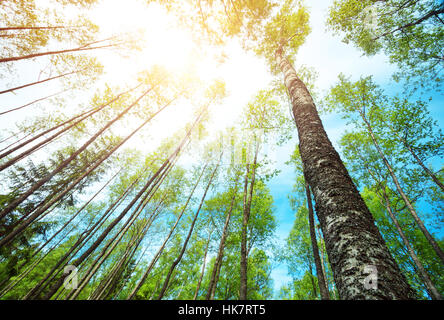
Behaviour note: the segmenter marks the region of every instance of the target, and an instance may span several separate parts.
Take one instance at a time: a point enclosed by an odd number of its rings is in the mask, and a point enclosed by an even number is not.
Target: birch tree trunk
[[[283,53],[282,47],[276,51],[276,61],[285,77],[285,84],[288,90],[292,105],[292,110],[298,131],[300,152],[304,168],[304,175],[313,192],[318,216],[325,239],[324,238],[335,281],[341,299],[414,299],[415,295],[389,251],[376,225],[372,216],[339,156],[326,134],[312,98],[305,85],[297,76],[293,67]],[[377,290],[365,285],[368,275],[365,271],[376,266],[377,274]]]
[[[217,284],[219,277],[224,252],[225,244],[226,239],[228,235],[228,228],[231,217],[233,210],[236,196],[237,192],[237,179],[236,184],[234,189],[229,211],[228,212],[224,225],[222,236],[219,244],[218,253],[214,265],[209,286],[208,291],[206,296],[206,300],[213,300],[215,293]]]
[[[35,85],[41,84],[49,81],[64,77],[70,75],[78,73],[86,69],[80,69],[82,70],[78,70],[61,74],[60,75],[48,78],[34,82],[19,86],[1,91],[0,90],[0,94],[3,94],[11,92],[28,87]]]
[[[168,287],[169,282],[173,272],[182,259],[187,247],[189,241],[193,232],[195,224],[199,215],[201,209],[206,197],[208,191],[213,181],[215,175],[219,167],[222,157],[222,153],[219,158],[219,162],[213,171],[205,190],[198,208],[192,222],[188,233],[181,250],[178,257],[174,261],[170,268],[160,293],[157,300],[161,300],[163,297]]]
[[[249,171],[249,165],[247,165],[247,170],[245,178],[244,198],[243,215],[242,225],[241,244],[241,250],[240,273],[240,281],[239,296],[240,300],[247,300],[247,284],[248,280],[247,276],[248,272],[248,267],[247,232],[252,200],[255,181],[256,168],[257,164],[257,158],[259,147],[259,142],[256,140],[255,154],[253,164],[252,175],[250,185],[249,193],[247,196],[247,187]]]
[[[314,219],[314,215],[311,197],[310,190],[307,182],[305,182],[305,185],[307,201],[309,219],[310,235],[312,245],[313,255],[315,263],[316,268],[316,272],[318,280],[318,284],[320,291],[322,301],[323,300],[330,300],[328,289],[327,289],[322,266],[319,254],[319,250],[318,246],[315,232]]]
[[[196,300],[200,289],[203,278],[205,271],[206,262],[208,251],[210,241],[212,232],[210,230],[209,234],[205,249],[203,260],[203,263],[200,276],[198,281],[193,300]]]

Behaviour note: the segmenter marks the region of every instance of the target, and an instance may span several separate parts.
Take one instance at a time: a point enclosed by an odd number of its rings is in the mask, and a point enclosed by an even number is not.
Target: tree
[[[412,298],[412,291],[389,252],[375,224],[370,212],[365,204],[339,156],[330,141],[324,129],[316,109],[315,103],[305,85],[298,77],[290,62],[284,55],[284,49],[288,47],[295,50],[305,36],[307,15],[302,7],[297,12],[287,18],[297,22],[290,25],[278,25],[279,29],[273,32],[281,38],[274,37],[261,45],[274,47],[276,56],[276,63],[280,68],[285,77],[285,83],[288,90],[299,137],[299,147],[304,169],[304,175],[313,192],[316,205],[316,209],[321,225],[330,261],[334,274],[340,297],[344,299],[380,299],[384,297],[392,299],[403,299]],[[380,287],[376,292],[364,288],[362,284],[364,267],[370,265],[377,265],[382,269],[379,275],[387,284],[384,288]],[[282,17],[290,13],[291,7],[284,7],[281,12]]]
[[[224,251],[226,244],[226,240],[228,236],[229,230],[229,226],[233,212],[235,208],[236,201],[236,197],[238,193],[238,186],[239,174],[237,173],[234,179],[234,185],[230,191],[229,189],[226,193],[218,194],[211,199],[207,201],[206,206],[206,210],[211,212],[214,210],[219,211],[221,207],[225,207],[224,209],[225,219],[221,236],[219,244],[216,258],[214,262],[210,280],[209,279],[208,291],[206,295],[206,300],[214,299],[215,293],[219,279],[220,271],[222,265],[222,261],[224,256]],[[214,219],[211,220],[214,222]]]
[[[374,1],[343,0],[334,2],[329,11],[328,25],[334,32],[343,36],[343,42],[352,43],[363,51],[367,55],[373,55],[382,51],[389,57],[390,61],[398,66],[399,70],[394,77],[398,80],[404,79],[424,88],[433,87],[438,88],[442,80],[443,52],[443,21],[444,7],[442,3],[432,0],[410,1],[399,0],[381,1]]]
[[[426,238],[418,228],[413,228],[415,222],[399,194],[389,187],[389,173],[374,147],[370,137],[364,132],[345,133],[340,141],[344,154],[356,180],[364,186],[363,196],[376,220],[379,227],[402,271],[407,277],[409,281],[420,297],[424,295],[424,289],[433,299],[440,299],[439,286],[440,281],[439,276],[435,276],[435,268],[440,269],[442,264],[439,258],[429,244]],[[415,188],[421,182],[415,179]],[[410,173],[409,178],[413,180],[414,175]]]
[[[384,97],[376,85],[372,82],[370,78],[362,79],[354,84],[342,77],[340,84],[332,89],[332,93],[329,99],[329,104],[346,112],[358,114],[374,145],[395,186],[397,191],[400,195],[415,221],[437,254],[444,264],[444,252],[439,246],[435,239],[430,233],[417,213],[412,202],[407,195],[402,186],[394,167],[390,163],[378,140],[377,132],[375,134],[372,123],[373,114],[379,110],[384,110]],[[420,134],[415,137],[420,140]],[[348,118],[354,118],[351,114]],[[426,130],[426,127],[421,130]]]

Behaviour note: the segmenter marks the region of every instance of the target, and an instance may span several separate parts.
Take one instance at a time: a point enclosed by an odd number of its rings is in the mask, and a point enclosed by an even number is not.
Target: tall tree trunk
[[[311,196],[309,186],[307,182],[305,182],[305,188],[307,200],[308,211],[310,234],[313,254],[316,268],[316,272],[318,280],[318,284],[320,291],[322,301],[323,300],[328,300],[330,299],[328,290],[326,286],[326,281],[324,275],[322,266],[319,254],[319,251],[316,237],[314,221],[314,215]]]
[[[107,106],[119,99],[121,95],[120,94],[114,98],[101,106],[92,108],[61,123],[41,132],[4,153],[0,154],[0,159],[10,155],[10,154],[43,136],[53,131],[70,123],[70,125],[64,128],[58,132],[47,138],[41,142],[37,145],[27,150],[21,154],[9,160],[5,163],[0,166],[0,171],[1,171],[12,165],[24,157],[29,155],[36,149],[42,145],[52,140],[64,132],[70,129],[80,122],[98,112]],[[73,123],[74,120],[78,120]]]
[[[244,295],[240,294],[240,298],[242,301],[242,296],[246,297],[246,292],[247,290],[246,285],[247,279],[245,258],[246,254],[246,226],[247,224],[245,212],[247,204],[248,192],[248,183],[249,167],[249,163],[246,166],[246,171],[244,180],[243,203],[243,216],[242,223],[241,246],[241,251],[240,274],[240,289],[239,287],[240,292],[245,293]],[[245,237],[245,242],[244,240]]]
[[[231,202],[230,207],[225,220],[222,236],[219,244],[218,253],[214,265],[207,294],[206,296],[206,300],[213,300],[215,293],[222,263],[223,255],[224,254],[225,242],[228,235],[228,228],[234,206],[237,193],[237,176],[236,178],[236,183],[235,187],[233,191],[233,196]]]
[[[153,221],[148,220],[140,234],[137,233],[127,246],[123,255],[123,256],[117,264],[115,264],[114,269],[109,273],[108,278],[104,278],[101,284],[96,288],[95,292],[88,297],[88,300],[98,300],[110,297],[116,289],[118,281],[123,275],[123,273],[128,267],[136,252],[143,240],[152,222]],[[121,289],[125,286],[125,282],[121,285]],[[129,274],[132,274],[132,269]]]
[[[80,70],[74,71],[62,74],[52,77],[38,81],[30,83],[16,87],[0,91],[0,94],[4,94],[6,93],[15,91],[21,89],[31,86],[44,83],[48,81],[54,80],[60,78],[70,75],[78,73],[86,69],[82,69]]]
[[[205,270],[207,255],[212,232],[209,232],[209,235],[206,244],[203,260],[202,268],[198,282],[196,288],[193,300],[196,300],[198,295],[203,278]]]
[[[43,101],[50,98],[65,92],[70,90],[73,88],[67,88],[69,89],[62,90],[50,95],[46,96],[42,98],[37,99],[25,104],[18,107],[13,108],[5,111],[0,112],[0,115],[2,115],[15,111],[19,110],[34,104],[38,102]],[[4,140],[0,142],[4,142],[6,140]],[[2,150],[0,150],[0,151],[4,151]]]
[[[119,232],[110,240],[108,242],[85,273],[85,278],[81,279],[77,288],[69,293],[64,299],[74,300],[78,296],[98,270],[104,262],[109,256],[116,247],[130,227],[132,223],[139,216],[136,214],[132,217],[130,217],[131,220],[126,222]],[[155,209],[146,223],[145,227],[149,228],[155,217],[155,215],[158,210],[163,202],[165,198],[163,198]],[[140,213],[143,208],[143,205],[139,210],[135,210]],[[149,193],[153,194],[155,193],[151,189]]]
[[[114,174],[93,196],[77,210],[63,226],[58,230],[43,244],[32,254],[32,257],[36,256],[43,248],[47,245],[61,232],[83,211],[96,197],[100,194],[117,175],[121,172],[123,168],[122,168]],[[67,236],[66,234],[65,237]]]
[[[99,245],[101,244],[111,231],[123,218],[126,214],[135,204],[145,192],[152,183],[157,177],[164,169],[169,160],[168,158],[164,164],[156,173],[145,185],[138,193],[136,196],[127,206],[107,227],[102,233],[86,251],[82,253],[80,257],[69,264],[77,267],[90,256],[92,252],[96,250]],[[64,282],[65,276],[58,279],[54,284],[49,291],[45,296],[44,299],[50,299],[58,290]]]
[[[444,253],[434,238],[429,232],[415,210],[409,198],[408,198],[400,184],[398,179],[393,169],[385,155],[382,150],[378,142],[371,126],[363,112],[359,112],[367,128],[373,143],[375,146],[394,183],[398,192],[403,200],[419,228],[422,232],[440,259],[444,264]]]
[[[5,58],[0,58],[0,63],[11,62],[29,59],[38,57],[42,56],[53,55],[63,54],[64,53],[79,52],[97,49],[115,47],[116,45],[117,44],[112,44],[96,46],[91,46],[89,45],[95,44],[109,40],[110,39],[106,39],[104,40],[103,40],[92,42],[76,48],[67,49],[63,50],[58,50],[38,53],[20,56]]]
[[[120,173],[122,169],[121,169],[109,179],[87,202],[79,209],[71,217],[64,225],[47,240],[35,251],[31,254],[31,259],[35,257],[39,253],[61,232],[68,226],[68,224],[72,222],[82,211],[97,195],[103,191],[106,186]],[[14,282],[10,284],[11,288],[14,286],[35,267],[33,263],[31,266],[24,271],[22,273]],[[67,237],[70,231],[69,231],[65,235],[61,236],[58,242],[59,243],[65,238]],[[53,247],[42,256],[44,257],[55,248]],[[43,259],[42,257],[37,260],[37,264]],[[20,268],[23,264],[17,266]],[[2,292],[0,292],[1,297]]]
[[[239,296],[240,300],[247,300],[247,293],[248,289],[247,285],[248,281],[248,265],[247,232],[252,200],[255,181],[256,168],[257,164],[257,159],[259,148],[259,142],[256,138],[256,143],[254,159],[253,164],[252,174],[248,196],[248,200],[246,199],[247,193],[248,180],[249,170],[249,164],[247,164],[247,167],[245,179],[244,195],[243,218],[242,223],[241,246],[240,274],[240,281]]]
[[[168,173],[175,162],[173,160],[173,164],[169,164],[147,192],[133,212],[117,233],[108,241],[89,268],[85,273],[85,277],[79,281],[78,287],[75,291],[71,291],[64,299],[75,299],[87,284],[92,277],[116,247],[126,233],[145,207],[150,201],[159,188]],[[144,228],[149,228],[154,219],[158,216],[158,211],[166,197],[167,193],[165,193],[145,224]]]
[[[39,147],[52,140],[56,137],[70,129],[77,124],[87,118],[100,111],[111,104],[120,99],[123,95],[128,93],[136,89],[142,85],[140,84],[126,91],[119,94],[115,97],[107,102],[99,106],[92,108],[61,123],[38,134],[4,153],[0,154],[0,159],[5,157],[9,155],[13,152],[19,149],[41,137],[42,137],[51,132],[72,122],[77,119],[77,121],[66,127],[61,130],[50,137],[47,138],[42,142],[22,153],[22,154],[11,159],[7,163],[0,165],[0,171],[4,169],[13,164],[24,157],[29,155]],[[52,96],[49,96],[44,99]],[[60,93],[65,91],[61,91]],[[22,140],[23,138],[19,139]]]
[[[222,157],[222,153],[219,160],[219,161],[212,173],[203,195],[199,206],[195,214],[188,233],[178,257],[174,261],[170,268],[160,293],[157,299],[160,301],[163,297],[169,284],[169,281],[176,267],[180,262],[186,250],[187,245],[190,239],[194,229],[195,224],[197,220],[199,213],[204,202],[208,191],[213,181],[213,179],[219,167]]]
[[[318,216],[325,239],[328,255],[333,271],[337,288],[342,299],[413,299],[415,295],[389,251],[377,227],[371,214],[348,173],[338,154],[331,143],[324,129],[312,98],[305,85],[298,77],[294,69],[283,53],[282,47],[276,53],[276,60],[285,77],[285,83],[289,93],[299,137],[301,158],[304,165],[304,175],[313,192]],[[367,276],[365,272],[367,266],[376,266],[378,274],[378,286],[376,290],[365,288],[364,283]]]

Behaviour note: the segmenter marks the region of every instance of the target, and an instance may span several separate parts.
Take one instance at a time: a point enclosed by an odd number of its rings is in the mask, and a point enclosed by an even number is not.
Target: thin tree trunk
[[[391,130],[391,131],[400,141],[411,154],[427,175],[429,175],[435,183],[439,186],[442,191],[444,191],[444,185],[433,172],[429,169],[412,148],[410,144],[407,142],[405,138],[401,137],[398,133],[388,122],[383,120],[383,121]],[[361,116],[363,115],[361,112]]]
[[[105,48],[114,47],[117,45],[115,44],[104,45],[92,47],[88,47],[86,46],[93,44],[91,43],[80,47],[69,49],[53,51],[44,52],[20,56],[5,58],[0,58],[0,63],[11,62],[13,62],[23,60],[49,55],[56,55],[65,53],[76,52],[88,51],[91,50]],[[97,43],[101,41],[97,41],[93,43]]]
[[[194,300],[196,300],[200,289],[201,284],[205,271],[206,262],[208,250],[212,232],[209,232],[209,234],[206,245],[204,254],[203,261],[202,269],[200,275],[195,292],[193,299]]]
[[[41,147],[52,141],[57,137],[69,130],[82,121],[90,117],[104,108],[108,106],[119,99],[124,94],[135,89],[135,88],[125,92],[118,95],[114,98],[106,103],[98,107],[93,108],[82,113],[51,128],[44,131],[29,139],[25,141],[19,145],[1,154],[0,155],[0,159],[10,155],[10,154],[28,144],[34,141],[48,133],[53,131],[75,120],[75,122],[66,127],[61,130],[25,151],[9,160],[0,166],[0,171],[2,171],[15,163],[25,157],[28,156]]]
[[[246,259],[246,227],[247,225],[246,212],[248,193],[248,183],[249,167],[249,163],[246,166],[246,171],[244,180],[243,203],[243,212],[241,240],[241,250],[240,273],[240,286],[239,290],[240,294],[240,300],[246,300],[247,282],[247,273],[246,266],[247,268]]]
[[[80,257],[69,264],[77,267],[87,259],[91,254],[103,241],[108,235],[111,231],[123,218],[126,214],[134,205],[145,192],[151,184],[163,170],[168,162],[165,162],[164,164],[156,173],[145,185],[139,192],[136,196],[130,203],[107,227],[102,233],[94,242]],[[61,276],[54,284],[44,298],[45,300],[49,300],[58,290],[64,282],[65,276]]]
[[[406,144],[404,144],[409,151],[415,159],[417,162],[423,169],[432,179],[435,183],[435,184],[439,186],[442,191],[444,192],[444,185],[438,178],[424,163],[412,149],[410,146],[405,143]]]
[[[219,162],[216,166],[210,178],[203,195],[199,206],[194,217],[187,236],[178,257],[174,261],[170,268],[160,293],[157,300],[161,300],[165,293],[169,283],[172,274],[176,267],[180,262],[186,250],[187,245],[190,239],[193,232],[194,228],[196,222],[202,206],[205,200],[207,192],[212,183],[214,177],[219,167],[220,162],[222,158],[222,154],[219,159]]]
[[[293,109],[293,113],[298,131],[300,152],[304,168],[304,175],[313,192],[318,216],[324,236],[328,255],[333,271],[337,288],[342,299],[414,299],[415,295],[389,251],[377,227],[371,214],[348,173],[338,154],[331,143],[324,129],[311,96],[303,82],[298,78],[294,69],[288,60],[284,57],[282,48],[276,51],[276,61],[285,76],[285,83],[289,93]],[[364,288],[366,266],[376,266],[378,273],[378,290]]]
[[[134,256],[137,250],[142,242],[155,218],[156,218],[162,209],[163,208],[159,209],[157,214],[154,215],[150,218],[142,229],[141,233],[136,235],[136,239],[131,244],[133,248],[131,253],[129,253],[129,257],[126,257],[127,252],[129,249],[125,252],[125,257],[121,261],[127,260],[124,262],[125,266],[122,270],[118,269],[121,274],[127,267],[128,267],[129,263]],[[117,284],[117,280],[115,280],[105,297],[111,295]],[[97,295],[94,299],[100,299],[105,289],[107,289],[108,284],[105,284],[105,286],[102,290],[102,292]],[[139,264],[140,260],[139,260],[129,274],[132,274],[135,268]],[[117,295],[119,294],[125,285],[123,282],[122,286]],[[114,277],[120,277],[118,274]],[[142,255],[143,256],[146,250],[146,248]],[[167,193],[163,196],[166,197]]]
[[[319,250],[316,237],[314,222],[314,215],[311,196],[309,186],[307,182],[305,182],[305,188],[307,200],[308,212],[310,233],[313,255],[315,263],[316,268],[316,272],[318,280],[318,284],[320,291],[322,301],[323,300],[330,300],[329,293],[327,288],[325,284],[326,282],[324,275],[322,266],[319,254]]]
[[[237,176],[236,179],[236,183],[235,187],[233,191],[233,196],[231,202],[230,207],[225,220],[222,236],[219,245],[218,253],[214,265],[209,286],[208,291],[206,296],[206,300],[213,300],[215,293],[219,277],[220,270],[221,268],[224,251],[225,246],[225,242],[228,235],[228,228],[234,206],[237,193]]]
[[[74,300],[80,293],[88,283],[92,276],[95,275],[98,270],[104,262],[109,256],[121,240],[132,224],[138,216],[144,207],[145,206],[141,206],[137,213],[132,217],[130,217],[131,220],[126,222],[122,228],[113,238],[109,240],[108,244],[103,248],[101,253],[97,256],[95,260],[89,268],[85,273],[85,277],[79,281],[79,285],[77,289],[70,292],[64,299]],[[145,226],[150,226],[155,217],[156,213],[165,199],[165,196],[155,209],[147,222]],[[155,191],[150,190],[150,194],[154,195]],[[163,180],[162,176],[159,180]],[[151,195],[150,199],[153,197]]]
[[[106,289],[109,291],[106,293],[105,298],[111,295],[115,289],[119,278],[126,268],[128,267],[131,260],[132,259],[147,233],[151,224],[153,220],[148,222],[142,231],[140,235],[137,234],[138,239],[135,245],[131,244],[133,246],[132,251],[127,255],[125,255],[124,259],[121,259],[122,263],[118,267],[116,272],[117,274],[113,276],[115,278],[111,284],[107,283],[102,290],[103,291],[98,293],[95,299],[97,300],[102,298],[102,296]],[[123,283],[119,292],[122,290],[126,283]],[[133,268],[129,274],[132,274]],[[107,289],[110,284],[111,288]]]
[[[427,288],[432,299],[437,300],[443,300],[440,294],[429,277],[427,272],[414,251],[403,231],[398,221],[391,208],[387,195],[383,189],[383,196],[385,201],[385,205],[388,212],[391,218],[395,225],[397,230],[403,241],[403,242],[407,249],[410,256],[415,264],[417,270]]]
[[[154,196],[175,162],[172,163],[161,174],[150,189],[146,194],[132,214],[117,233],[108,242],[104,247],[101,252],[96,258],[94,262],[85,273],[86,277],[80,281],[78,288],[74,291],[71,292],[64,298],[69,299],[75,299],[80,293],[82,289],[86,286],[88,282],[98,269],[112,252],[118,244],[134,222],[139,216],[142,211]],[[165,193],[161,200],[150,216],[144,227],[145,228],[149,228],[154,219],[158,216],[158,211],[166,197],[168,193]]]
[[[259,143],[256,138],[256,145],[251,179],[249,193],[247,202],[246,199],[247,194],[246,192],[249,172],[248,167],[250,165],[247,165],[247,170],[245,178],[244,195],[243,219],[242,222],[241,247],[240,274],[240,281],[239,296],[240,300],[247,300],[247,295],[248,287],[247,289],[248,277],[248,263],[247,240],[247,232],[252,200],[255,181],[255,177],[257,164],[257,159],[259,148]]]
[[[38,102],[43,101],[50,98],[70,90],[71,89],[67,89],[60,91],[45,97],[37,99],[24,105],[10,109],[6,111],[0,112],[0,115],[2,115],[15,111],[19,110],[34,104]]]
[[[418,226],[440,259],[444,264],[444,253],[432,235],[431,235],[418,215],[411,202],[405,193],[399,182],[399,181],[392,167],[388,161],[379,144],[376,138],[372,128],[370,124],[364,114],[361,111],[360,114],[367,128],[373,143],[375,146],[384,164],[388,170],[391,177],[395,185],[398,192],[406,205],[408,209]]]
[[[49,81],[64,77],[70,75],[78,73],[84,70],[84,69],[80,70],[79,70],[66,73],[56,76],[45,79],[38,81],[30,83],[16,87],[0,91],[0,94],[3,94],[11,92],[28,87],[35,85],[41,84],[46,82]],[[4,113],[0,113],[0,115],[2,114]]]
[[[30,143],[43,136],[80,118],[80,119],[48,138],[47,138],[37,146],[29,149],[24,152],[18,156],[11,159],[0,167],[0,170],[4,170],[8,167],[24,157],[29,155],[36,149],[42,145],[52,140],[61,134],[95,113],[101,110],[105,107],[117,100],[121,95],[116,96],[116,97],[105,104],[88,110],[65,121],[36,135],[4,153],[0,154],[0,159],[10,155],[12,153]]]
[[[32,254],[32,258],[36,255],[48,244],[61,232],[83,211],[86,207],[90,203],[100,194],[117,175],[121,172],[122,168],[111,177],[90,199],[80,208],[76,211],[76,213],[72,215],[70,219],[56,232],[42,245]],[[63,236],[66,237],[67,235]]]
[[[121,169],[108,180],[104,186],[103,186],[78,210],[72,216],[66,223],[43,244],[32,254],[31,259],[35,257],[39,253],[41,252],[43,248],[47,246],[56,236],[66,228],[68,224],[74,220],[91,201],[119,174],[122,169]],[[15,281],[12,287],[16,285],[19,281],[31,271],[34,267],[30,269],[29,268],[23,272],[24,276],[20,275],[19,279]],[[59,244],[63,239],[67,237],[70,231],[62,237],[60,237]],[[44,257],[52,251],[56,247],[53,247],[45,253]],[[40,258],[38,264],[44,258]],[[4,293],[0,292],[0,296]]]
[[[10,139],[15,137],[24,131],[25,130],[21,130],[18,132],[14,133],[8,137],[0,141],[0,143],[3,143],[9,140]],[[15,144],[18,143],[17,141],[0,150],[0,152],[9,148],[10,146]],[[33,133],[27,133],[26,136],[23,137],[18,140],[20,141],[22,140],[31,134]]]

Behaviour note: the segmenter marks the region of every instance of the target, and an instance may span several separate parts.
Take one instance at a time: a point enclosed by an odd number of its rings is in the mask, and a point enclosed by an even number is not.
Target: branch
[[[428,19],[433,16],[437,16],[440,14],[444,13],[444,6],[439,9],[430,11],[429,13],[415,21],[401,26],[393,30],[384,33],[372,39],[374,41],[386,36],[394,33],[403,29],[417,25]]]

